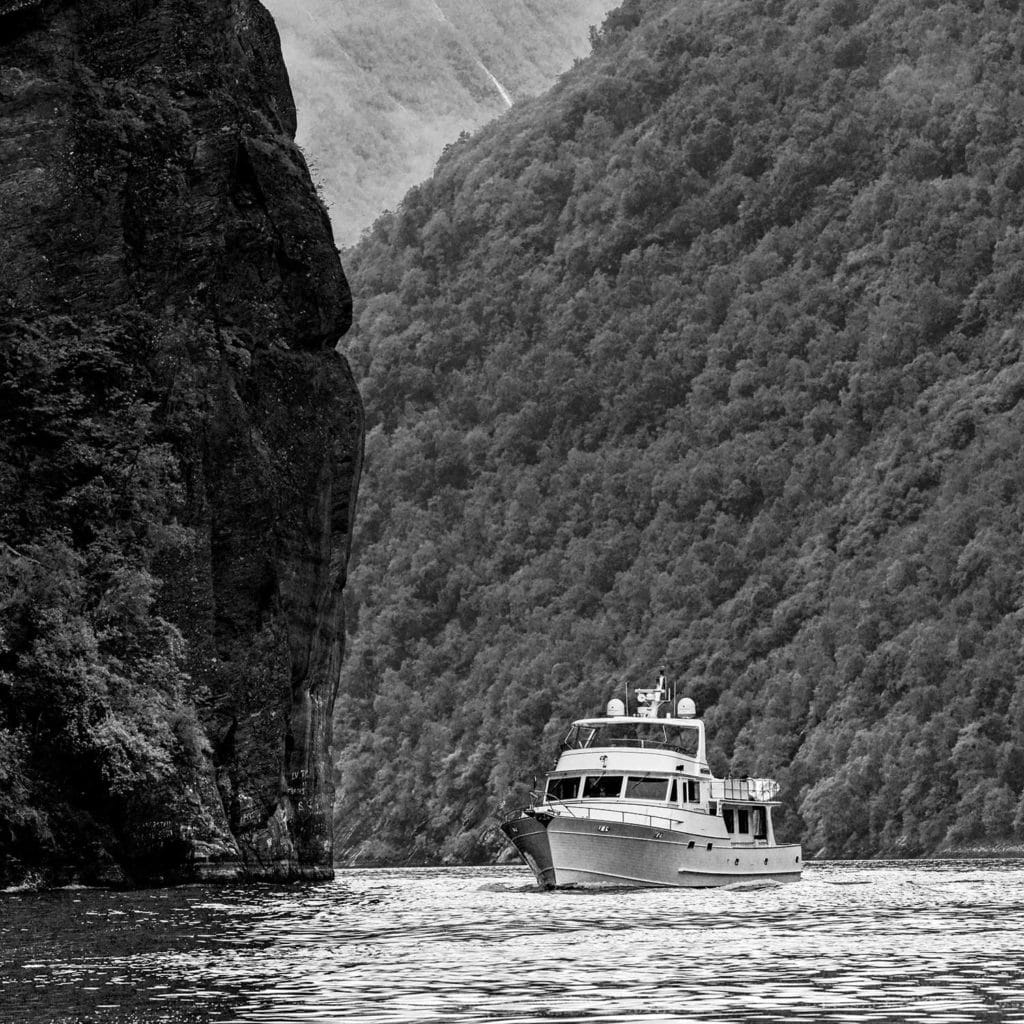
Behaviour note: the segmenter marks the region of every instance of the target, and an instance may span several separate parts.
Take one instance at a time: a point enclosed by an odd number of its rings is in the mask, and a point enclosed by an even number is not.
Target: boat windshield
[[[597,747],[636,747],[674,750],[689,756],[694,756],[698,753],[699,729],[694,726],[671,724],[655,720],[642,722],[616,722],[585,724],[573,724],[562,745],[563,750]]]

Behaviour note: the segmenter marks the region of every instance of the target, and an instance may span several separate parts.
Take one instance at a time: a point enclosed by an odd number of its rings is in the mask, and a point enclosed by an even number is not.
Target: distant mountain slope
[[[664,666],[707,714],[716,770],[780,777],[788,810],[779,832],[828,855],[917,854],[954,846],[1019,842],[1024,824],[1024,460],[1024,91],[1024,22],[1012,4],[748,0],[628,3],[607,21],[597,51],[548,94],[449,150],[436,173],[358,246],[351,264],[360,313],[348,347],[368,407],[367,476],[351,583],[353,640],[343,682],[338,847],[350,859],[491,857],[498,848],[490,815],[503,799],[523,800],[532,774],[549,766],[565,723]]]
[[[588,27],[599,24],[613,0],[393,0],[370,4],[354,0],[270,0],[267,4],[277,23],[299,113],[298,138],[319,178],[339,243],[350,244],[386,207],[394,207],[408,188],[427,177],[445,145],[502,113],[513,100],[542,92],[588,48]]]

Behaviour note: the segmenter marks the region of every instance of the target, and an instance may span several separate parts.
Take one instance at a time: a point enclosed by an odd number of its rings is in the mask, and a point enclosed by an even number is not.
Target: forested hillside
[[[825,856],[904,855],[1014,841],[1024,832],[1024,690],[1021,641],[1024,589],[1024,355],[1024,23],[1016,0],[934,3],[904,0],[631,0],[605,21],[593,54],[547,95],[450,148],[434,176],[377,224],[351,260],[359,321],[347,344],[368,410],[367,466],[353,574],[350,654],[341,697],[338,843],[344,857],[377,861],[483,858],[497,854],[493,811],[525,798],[533,775],[549,766],[567,722],[664,667],[709,721],[715,772],[777,776],[787,808],[778,831]]]
[[[610,0],[394,0],[369,4],[361,0],[266,0],[281,30],[284,53],[299,112],[298,140],[305,149],[330,210],[337,240],[351,245],[384,208],[394,208],[408,188],[428,177],[446,143],[504,113],[510,101],[541,93],[588,48],[588,33],[615,4]]]

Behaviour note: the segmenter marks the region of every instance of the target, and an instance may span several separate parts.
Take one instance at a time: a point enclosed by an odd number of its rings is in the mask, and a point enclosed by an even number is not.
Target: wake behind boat
[[[797,881],[803,866],[800,846],[776,843],[771,812],[777,805],[778,784],[770,779],[713,778],[707,763],[705,729],[690,698],[680,698],[673,718],[662,674],[656,687],[636,690],[636,714],[629,714],[622,699],[609,700],[605,717],[577,720],[568,732],[554,770],[547,775],[541,802],[515,812],[502,820],[501,829],[545,888],[584,884],[693,887],[720,886],[747,880]],[[670,715],[659,715],[666,704]]]

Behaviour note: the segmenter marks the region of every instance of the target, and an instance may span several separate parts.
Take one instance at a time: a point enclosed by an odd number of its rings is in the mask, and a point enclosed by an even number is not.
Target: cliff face
[[[125,882],[194,877],[326,877],[331,871],[330,723],[342,649],[341,599],[361,456],[363,411],[348,366],[334,348],[351,321],[351,299],[325,214],[294,141],[295,111],[272,19],[255,0],[105,0],[87,5],[9,2],[0,5],[0,306],[3,384],[11,397],[3,473],[5,585],[0,737],[7,740],[0,775],[22,799],[0,831],[0,880],[37,867],[52,875]],[[39,654],[68,648],[54,639],[55,616],[67,629],[72,601],[41,603],[39,578],[59,575],[47,559],[64,546],[78,561],[75,614],[91,637],[92,662]],[[101,663],[105,675],[89,689],[90,725],[70,729],[84,702],[67,697]],[[110,616],[115,584],[129,571],[144,595]],[[85,487],[119,493],[102,514],[82,512]],[[157,661],[163,668],[150,693],[139,678]],[[65,432],[53,440],[58,405]]]

